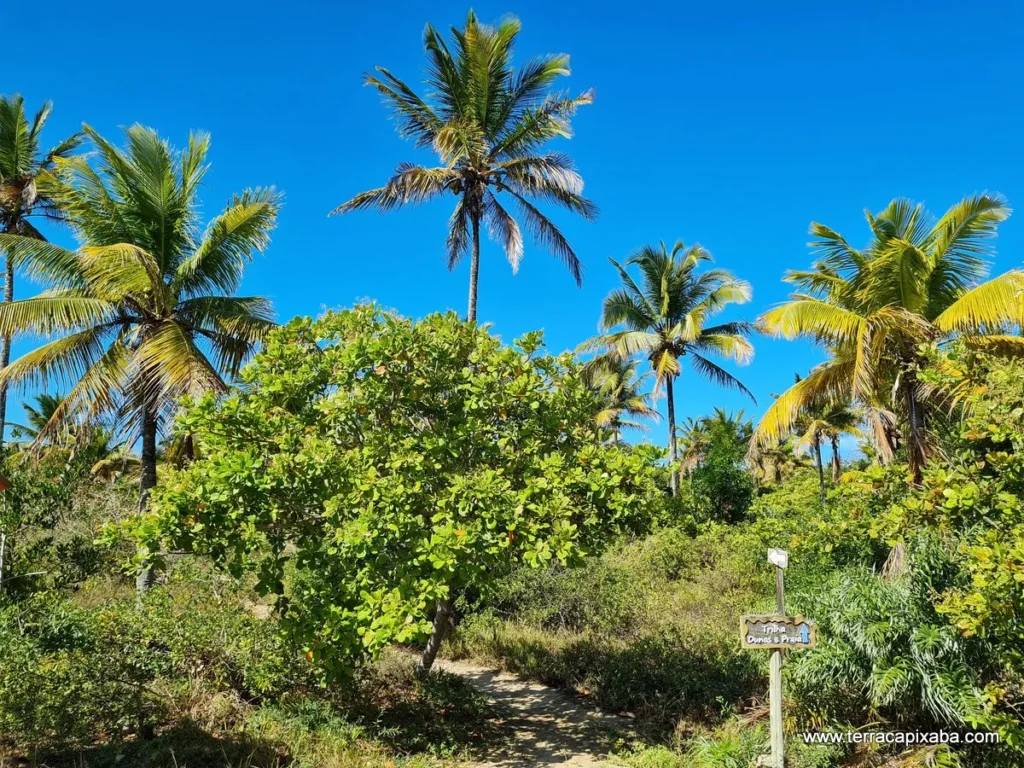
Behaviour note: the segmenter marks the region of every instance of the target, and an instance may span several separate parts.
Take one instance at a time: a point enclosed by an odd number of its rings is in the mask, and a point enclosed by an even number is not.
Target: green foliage
[[[116,515],[124,495],[124,488],[88,482],[89,468],[96,454],[92,443],[88,443],[70,455],[62,449],[47,450],[38,461],[23,453],[10,453],[2,461],[2,472],[12,485],[0,499],[0,530],[6,534],[3,571],[4,593],[16,596],[39,590],[76,584],[99,572],[104,567],[112,567],[118,555],[94,543],[96,531]]]
[[[736,540],[736,528],[721,526],[695,540],[677,529],[665,529],[651,536],[615,547],[578,569],[516,570],[501,580],[485,602],[485,612],[464,622],[456,637],[458,651],[496,659],[518,673],[594,695],[598,703],[612,711],[635,711],[640,729],[658,738],[673,730],[680,719],[716,722],[759,687],[759,659],[740,651],[735,641],[736,617],[763,598],[757,583],[767,584],[751,566],[749,551]]]
[[[704,418],[701,423],[705,441],[700,459],[696,461],[688,477],[688,487],[681,488],[681,494],[692,507],[698,519],[735,523],[745,516],[754,496],[754,481],[744,462],[750,433],[750,422],[742,420],[742,412],[736,419],[719,410],[716,418]]]
[[[39,595],[18,604],[7,605],[0,612],[0,731],[9,739],[27,744],[88,742],[96,738],[118,736],[124,728],[138,729],[153,714],[154,702],[145,691],[156,675],[157,657],[148,654],[124,619],[125,613],[91,613],[55,596]]]
[[[250,701],[279,695],[313,681],[311,665],[301,663],[301,653],[283,643],[275,625],[255,618],[231,590],[190,567],[176,574],[170,589],[151,594],[140,612],[131,599],[122,598],[87,609],[53,593],[39,593],[0,610],[0,731],[21,744],[85,744],[97,739],[117,737],[124,731],[143,732],[153,723],[170,716],[198,685],[216,691],[232,691],[237,697]]]
[[[604,547],[618,531],[643,529],[658,512],[661,496],[645,453],[600,444],[593,420],[596,402],[570,357],[544,355],[539,334],[528,334],[514,347],[504,347],[484,330],[446,314],[413,322],[365,305],[317,320],[296,320],[269,338],[265,349],[242,374],[245,388],[221,401],[209,395],[188,407],[179,425],[202,446],[202,459],[169,478],[156,497],[156,515],[143,524],[154,552],[162,539],[205,553],[237,575],[254,570],[262,593],[277,593],[285,627],[312,652],[339,670],[391,643],[418,640],[429,631],[428,610],[436,600],[453,598],[466,588],[486,589],[494,573],[517,561],[536,568],[555,562],[571,565]]]

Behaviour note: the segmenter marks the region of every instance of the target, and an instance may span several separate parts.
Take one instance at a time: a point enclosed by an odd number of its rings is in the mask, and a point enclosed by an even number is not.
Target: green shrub
[[[161,702],[150,694],[150,685],[166,667],[161,657],[148,653],[135,627],[113,614],[84,610],[59,597],[40,594],[0,609],[0,731],[8,740],[30,746],[42,744],[79,743],[118,736],[125,730],[137,730],[158,711]]]

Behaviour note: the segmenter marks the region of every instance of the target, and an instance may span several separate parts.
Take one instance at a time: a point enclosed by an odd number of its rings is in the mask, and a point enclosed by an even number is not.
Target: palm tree
[[[225,390],[224,375],[233,376],[273,324],[270,303],[262,297],[234,297],[244,270],[255,252],[264,250],[277,217],[279,198],[273,189],[246,190],[203,230],[200,226],[197,194],[207,167],[208,135],[193,133],[185,150],[177,153],[151,129],[135,126],[126,130],[127,147],[119,150],[87,126],[86,132],[97,148],[97,167],[80,157],[60,161],[55,200],[62,205],[81,244],[76,252],[17,235],[0,236],[0,245],[20,258],[30,259],[54,287],[39,296],[0,307],[0,333],[24,332],[57,337],[11,364],[0,375],[0,382],[23,384],[61,379],[71,387],[35,440],[43,440],[76,418],[89,423],[107,413],[141,440],[140,510],[144,509],[151,488],[156,484],[157,434],[183,395]],[[153,571],[145,569],[139,579],[140,593],[150,586]]]
[[[689,246],[677,241],[670,253],[664,244],[643,247],[626,261],[626,266],[637,266],[641,275],[642,289],[619,262],[610,260],[620,275],[623,287],[614,291],[605,299],[600,327],[604,334],[584,343],[583,350],[604,350],[607,355],[623,359],[635,356],[646,357],[655,373],[655,389],[666,388],[670,459],[674,468],[678,458],[675,414],[674,381],[681,374],[684,357],[697,374],[719,385],[736,388],[754,399],[743,383],[707,357],[713,355],[732,359],[741,364],[748,362],[753,353],[753,347],[747,336],[752,329],[749,323],[738,321],[708,326],[707,321],[729,304],[747,302],[751,296],[750,285],[723,269],[709,269],[700,274],[697,269],[701,262],[710,261],[710,254],[699,245]],[[673,496],[678,492],[678,478],[674,469],[670,475]]]
[[[599,395],[601,404],[595,419],[597,426],[610,432],[613,443],[619,443],[623,428],[646,429],[645,425],[636,419],[641,418],[658,419],[658,414],[650,405],[652,394],[641,390],[648,374],[638,374],[639,361],[598,357],[583,367],[584,383]]]
[[[821,433],[829,440],[831,448],[831,466],[833,483],[838,483],[841,474],[842,466],[840,451],[840,441],[843,435],[848,435],[859,439],[864,437],[864,432],[860,429],[860,425],[863,421],[863,415],[856,409],[847,404],[838,403],[827,406],[821,416],[824,428]]]
[[[827,349],[830,358],[783,394],[767,411],[755,433],[751,449],[776,443],[790,433],[803,412],[814,406],[849,402],[867,409],[873,432],[889,444],[884,449],[891,453],[896,447],[887,414],[894,413],[900,422],[913,481],[918,484],[930,449],[926,429],[934,413],[923,395],[917,372],[923,362],[921,346],[960,336],[969,346],[1016,354],[1024,353],[1024,339],[1010,333],[1024,319],[1024,272],[1014,270],[983,283],[992,255],[991,239],[1010,211],[1000,196],[982,195],[963,199],[935,221],[920,204],[897,198],[879,215],[866,214],[873,238],[864,250],[855,250],[842,235],[818,223],[812,224],[813,248],[818,257],[812,270],[788,273],[786,280],[799,287],[791,301],[766,313],[760,320],[767,331],[782,338],[808,338]]]
[[[476,321],[481,222],[486,225],[492,238],[498,241],[515,273],[523,255],[523,238],[518,221],[508,212],[507,203],[513,202],[532,238],[564,263],[579,286],[582,282],[582,265],[566,238],[534,204],[535,199],[562,206],[592,221],[597,216],[596,206],[582,195],[583,182],[570,157],[560,152],[541,153],[541,147],[554,137],[571,137],[570,122],[578,107],[592,102],[591,91],[571,98],[549,92],[556,78],[570,74],[567,55],[540,56],[516,71],[511,64],[520,22],[509,17],[493,28],[480,24],[471,11],[464,30],[453,28],[450,44],[429,24],[425,32],[428,97],[420,97],[415,90],[381,66],[365,82],[377,89],[393,112],[401,135],[414,141],[416,148],[433,148],[442,165],[430,168],[408,162],[400,164],[385,185],[360,194],[333,210],[332,215],[367,208],[384,212],[411,203],[418,203],[450,194],[456,199],[447,237],[448,268],[453,270],[469,250],[471,257],[467,320]]]
[[[17,424],[11,423],[11,436],[16,439],[33,441],[34,442],[50,419],[63,402],[63,396],[42,393],[35,396],[35,405],[28,403],[23,403],[22,407],[26,414],[27,424]],[[65,424],[64,434],[59,437],[66,437],[70,435],[70,431]]]
[[[688,417],[677,429],[677,448],[679,452],[680,472],[690,477],[693,472],[702,462],[711,444],[711,440],[704,419]]]
[[[43,240],[42,234],[28,219],[33,214],[59,218],[61,213],[40,187],[40,179],[52,169],[57,159],[68,156],[80,144],[80,133],[69,137],[45,153],[40,150],[41,132],[52,110],[52,103],[46,101],[30,121],[24,107],[23,97],[16,95],[12,97],[0,96],[0,234],[17,234]],[[15,260],[8,253],[5,259],[3,303],[13,302],[15,283]],[[6,424],[7,400],[7,385],[0,383],[0,442],[2,442]],[[0,339],[0,370],[10,363],[11,335],[3,335]]]
[[[776,484],[781,483],[798,470],[811,466],[808,460],[797,452],[796,438],[790,437],[774,446],[764,447],[755,454],[747,457],[755,475],[760,482],[772,481]]]

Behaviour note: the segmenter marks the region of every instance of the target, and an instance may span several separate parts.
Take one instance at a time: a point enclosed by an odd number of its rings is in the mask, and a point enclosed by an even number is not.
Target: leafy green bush
[[[256,573],[260,591],[277,595],[285,629],[339,675],[391,644],[443,637],[448,622],[431,620],[431,609],[448,614],[450,603],[466,590],[486,589],[494,574],[517,562],[532,567],[578,563],[585,554],[600,550],[619,532],[648,529],[662,498],[651,463],[643,453],[603,444],[593,416],[601,403],[583,381],[572,355],[545,355],[540,333],[526,334],[514,347],[504,346],[485,329],[449,314],[412,321],[366,304],[313,321],[300,318],[274,333],[242,375],[246,387],[220,399],[211,394],[186,408],[179,424],[202,445],[202,457],[154,491],[155,514],[139,527],[150,552],[163,550],[165,542],[206,554],[233,574]]]
[[[150,686],[166,665],[160,657],[149,653],[135,626],[116,611],[95,612],[79,608],[62,598],[42,593],[0,609],[0,734],[16,743],[29,745],[90,742],[95,739],[117,737],[125,730],[139,730],[157,711],[162,703],[150,693]]]

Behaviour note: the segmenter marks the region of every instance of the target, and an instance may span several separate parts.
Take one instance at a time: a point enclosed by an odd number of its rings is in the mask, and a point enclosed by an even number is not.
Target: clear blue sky
[[[1024,115],[1020,40],[1024,10],[1015,2],[703,3],[556,3],[521,0],[473,5],[485,22],[512,12],[523,21],[519,55],[566,52],[572,56],[571,89],[596,88],[596,102],[577,116],[575,138],[561,147],[573,154],[602,215],[593,225],[553,212],[587,266],[585,284],[578,290],[558,262],[530,247],[516,277],[493,244],[484,247],[479,315],[506,339],[542,327],[553,349],[571,348],[594,332],[602,299],[617,282],[607,256],[624,257],[639,245],[661,239],[699,241],[725,266],[754,284],[754,302],[731,315],[750,318],[785,298],[784,269],[808,265],[807,228],[812,219],[829,224],[860,245],[867,237],[862,210],[879,210],[895,195],[924,201],[935,213],[974,191],[998,191],[1024,207]],[[0,82],[0,93],[23,92],[31,107],[48,98],[56,102],[46,139],[53,142],[85,121],[115,139],[119,127],[140,121],[181,146],[191,128],[213,133],[212,169],[203,198],[210,215],[245,186],[276,184],[287,196],[272,248],[249,269],[243,292],[271,296],[282,320],[371,297],[412,317],[448,308],[465,311],[468,269],[447,273],[442,252],[449,201],[383,216],[366,212],[328,219],[326,212],[355,193],[382,183],[398,161],[416,156],[396,134],[375,92],[362,86],[362,72],[381,64],[412,84],[422,80],[421,36],[426,21],[442,28],[465,21],[465,2],[315,3],[191,1],[157,4],[54,1],[40,7],[21,2],[3,10],[5,29],[18,31]],[[758,339],[754,363],[737,372],[758,397],[758,407],[685,374],[679,387],[680,417],[708,412],[714,404],[755,413],[819,358],[806,345]],[[997,270],[1019,265],[1024,259],[1024,215],[1003,225]],[[23,281],[18,296],[28,296],[34,288]]]

